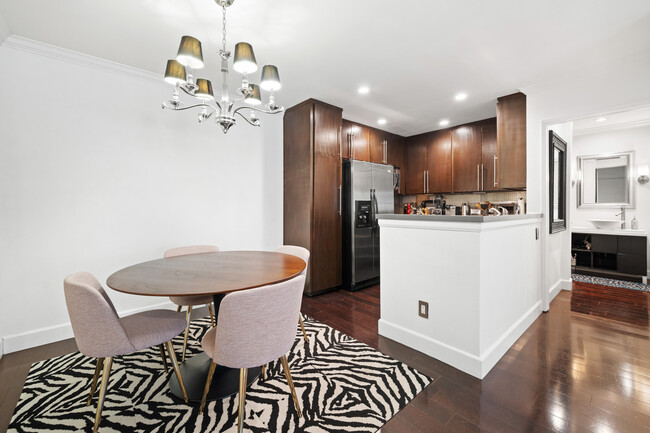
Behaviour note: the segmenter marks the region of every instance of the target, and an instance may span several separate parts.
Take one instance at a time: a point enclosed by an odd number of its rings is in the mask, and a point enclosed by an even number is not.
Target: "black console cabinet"
[[[577,233],[572,233],[571,251],[572,257],[576,257],[576,263],[573,272],[578,274],[602,277],[642,283],[647,274],[647,238],[643,236],[635,236]]]

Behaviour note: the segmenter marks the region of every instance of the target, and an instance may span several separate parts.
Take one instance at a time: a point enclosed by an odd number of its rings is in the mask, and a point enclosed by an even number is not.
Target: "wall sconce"
[[[641,184],[645,184],[649,182],[650,180],[649,172],[649,168],[648,165],[638,166],[638,176],[637,181]]]

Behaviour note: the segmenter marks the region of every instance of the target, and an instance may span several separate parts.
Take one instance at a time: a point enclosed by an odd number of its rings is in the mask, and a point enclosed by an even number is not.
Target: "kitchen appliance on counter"
[[[380,214],[394,214],[394,177],[393,166],[353,160],[343,162],[343,287],[351,291],[377,284],[379,280],[379,228],[376,216]]]

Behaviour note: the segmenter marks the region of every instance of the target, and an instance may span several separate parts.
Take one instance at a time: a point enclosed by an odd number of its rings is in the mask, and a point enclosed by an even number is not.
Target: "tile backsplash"
[[[446,201],[447,205],[453,205],[460,206],[463,202],[467,202],[472,207],[477,203],[487,201],[494,203],[515,202],[520,198],[523,198],[526,202],[526,191],[501,191],[497,192],[469,193],[464,194],[460,193],[456,194],[443,194],[443,197]],[[416,203],[418,204],[425,200],[433,200],[436,194],[419,194],[417,195],[402,195],[401,205],[408,203]]]

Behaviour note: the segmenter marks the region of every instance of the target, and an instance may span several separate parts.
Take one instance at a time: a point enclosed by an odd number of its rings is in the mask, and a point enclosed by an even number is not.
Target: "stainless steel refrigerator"
[[[349,290],[357,290],[378,283],[379,279],[379,228],[376,217],[377,214],[394,213],[394,171],[393,166],[359,161],[344,161],[343,170],[343,287]]]

